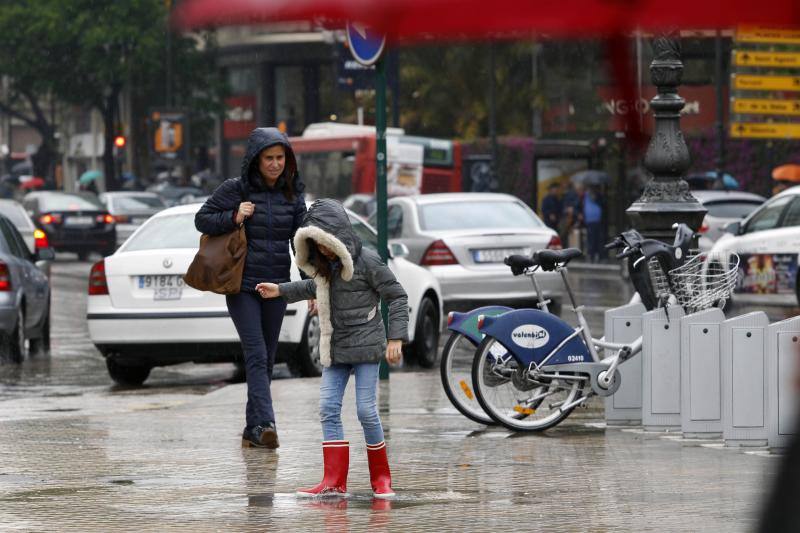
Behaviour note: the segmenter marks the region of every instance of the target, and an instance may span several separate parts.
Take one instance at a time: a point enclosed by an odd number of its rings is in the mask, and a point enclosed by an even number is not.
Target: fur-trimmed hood
[[[304,273],[313,278],[317,271],[311,262],[308,239],[313,239],[316,243],[321,244],[335,252],[341,263],[341,278],[347,282],[352,278],[354,270],[354,264],[360,255],[362,247],[361,241],[353,229],[346,211],[340,202],[330,199],[319,199],[314,202],[307,212],[301,225],[294,236],[295,260],[297,265]]]

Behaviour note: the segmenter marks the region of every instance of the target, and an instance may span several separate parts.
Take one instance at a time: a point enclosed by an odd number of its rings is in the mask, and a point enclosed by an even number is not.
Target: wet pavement
[[[279,451],[240,448],[245,385],[230,385],[201,396],[176,395],[160,400],[140,396],[61,398],[61,408],[39,418],[0,421],[0,530],[117,531],[257,531],[272,530],[519,531],[746,531],[752,528],[761,498],[779,459],[761,450],[724,449],[713,441],[684,440],[673,434],[646,433],[634,428],[604,428],[599,408],[580,409],[560,426],[543,434],[514,434],[498,427],[489,429],[464,419],[448,403],[435,372],[393,374],[389,382],[381,384],[379,402],[398,497],[390,503],[371,499],[364,444],[355,413],[352,386],[345,397],[344,425],[351,443],[350,499],[333,501],[301,501],[294,497],[296,487],[317,483],[321,468],[320,429],[316,415],[318,379],[279,380],[273,386],[281,443]]]

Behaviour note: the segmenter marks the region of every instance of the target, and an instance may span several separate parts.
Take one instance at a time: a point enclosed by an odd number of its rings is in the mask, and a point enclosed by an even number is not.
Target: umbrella
[[[80,185],[85,185],[102,177],[102,173],[97,170],[90,170],[85,172],[80,176],[78,181]]]
[[[571,181],[576,184],[591,185],[599,185],[607,183],[609,180],[609,176],[606,172],[597,170],[584,170],[574,173],[570,178]]]
[[[717,179],[717,171],[706,171],[708,172],[697,174],[687,175],[686,180],[691,186],[693,182],[709,182]],[[739,185],[738,180],[728,173],[723,173],[723,189],[738,189]]]
[[[42,178],[38,177],[32,177],[26,180],[21,180],[19,187],[24,190],[31,189],[38,189],[44,187],[45,182]]]
[[[800,182],[800,165],[796,164],[787,164],[775,168],[772,172],[772,178],[781,181]]]
[[[662,31],[672,28],[693,29],[728,28],[742,24],[787,26],[800,24],[800,11],[795,0],[772,0],[767,7],[762,3],[745,0],[709,0],[702,2],[691,0],[636,0],[620,1],[598,0],[495,0],[489,9],[483,0],[228,0],[184,0],[174,11],[174,24],[183,29],[228,25],[300,20],[321,21],[329,26],[341,27],[345,21],[355,21],[387,36],[391,42],[406,41],[505,38],[516,38],[538,31],[556,37],[571,36],[614,35],[638,29]]]

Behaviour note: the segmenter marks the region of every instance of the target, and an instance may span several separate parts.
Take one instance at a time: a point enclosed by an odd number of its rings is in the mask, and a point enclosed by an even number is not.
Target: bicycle
[[[505,260],[515,274],[534,272],[539,269],[559,272],[578,321],[578,327],[574,328],[556,316],[534,309],[516,310],[493,316],[478,316],[477,329],[484,336],[473,357],[472,382],[477,403],[492,420],[517,431],[541,431],[559,424],[577,407],[593,396],[611,396],[618,390],[621,380],[617,367],[642,351],[642,337],[626,345],[593,338],[581,306],[576,301],[567,277],[567,263],[583,254],[575,248],[560,251],[540,250],[531,257],[512,256]],[[637,291],[653,290],[645,295],[659,305],[678,303],[693,312],[725,300],[735,284],[736,266],[709,280],[703,266],[707,262],[688,253],[693,233],[687,226],[677,226],[675,244],[671,246],[630,232],[623,233],[606,247],[623,249],[616,257],[630,259],[632,278]],[[614,354],[601,360],[599,349],[609,350]],[[661,276],[652,277],[654,271]]]

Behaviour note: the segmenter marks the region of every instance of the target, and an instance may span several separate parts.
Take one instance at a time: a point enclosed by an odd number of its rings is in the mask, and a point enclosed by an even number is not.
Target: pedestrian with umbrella
[[[83,173],[79,178],[78,182],[80,191],[86,191],[91,192],[95,194],[99,194],[99,191],[96,182],[98,179],[102,178],[103,174],[97,170],[90,170]]]

